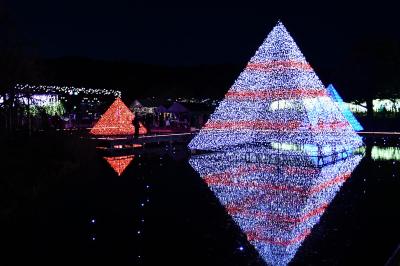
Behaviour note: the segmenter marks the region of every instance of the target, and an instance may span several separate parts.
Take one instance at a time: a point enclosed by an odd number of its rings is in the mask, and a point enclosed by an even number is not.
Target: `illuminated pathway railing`
[[[189,162],[208,185],[233,219],[246,234],[249,241],[256,249],[264,260],[270,265],[286,265],[291,261],[303,241],[310,233],[312,228],[317,222],[344,182],[350,177],[351,173],[361,160],[362,155],[354,155],[322,167],[317,165],[313,159],[307,156],[298,157],[294,160],[271,159],[271,163],[257,163],[237,160],[241,157],[240,153],[235,157],[229,154],[224,157],[222,153],[211,153],[193,156]],[[266,158],[280,156],[270,150],[264,149]]]

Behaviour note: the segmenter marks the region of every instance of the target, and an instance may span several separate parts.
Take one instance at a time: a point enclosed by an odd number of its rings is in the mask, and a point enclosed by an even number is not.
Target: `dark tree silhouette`
[[[37,64],[37,60],[34,60],[32,56],[27,56],[26,51],[29,46],[20,39],[15,26],[11,18],[10,13],[5,2],[1,0],[0,5],[0,71],[1,75],[0,82],[0,96],[2,96],[4,100],[0,107],[0,122],[1,120],[0,126],[11,132],[15,130],[18,125],[18,111],[21,107],[16,100],[19,93],[15,91],[15,85],[18,83],[24,83],[34,81],[40,71]],[[29,96],[30,92],[26,92]]]
[[[355,43],[350,52],[337,72],[336,80],[339,84],[340,88],[343,88],[343,93],[347,100],[352,100],[360,102],[366,102],[367,112],[367,117],[372,118],[373,114],[373,99],[380,98],[394,99],[400,97],[400,44],[398,40],[383,38],[378,38],[368,38]]]

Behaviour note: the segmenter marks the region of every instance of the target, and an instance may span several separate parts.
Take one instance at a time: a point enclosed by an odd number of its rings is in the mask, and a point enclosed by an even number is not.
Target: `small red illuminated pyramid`
[[[126,156],[110,157],[105,157],[103,158],[107,161],[117,174],[119,176],[124,172],[127,167],[131,162],[134,158],[134,155],[130,155]]]
[[[104,114],[101,117],[95,125],[91,130],[90,133],[94,135],[134,135],[134,128],[132,122],[134,115],[129,109],[123,102],[120,98],[117,98]],[[140,123],[139,134],[146,134],[147,132],[146,128]]]

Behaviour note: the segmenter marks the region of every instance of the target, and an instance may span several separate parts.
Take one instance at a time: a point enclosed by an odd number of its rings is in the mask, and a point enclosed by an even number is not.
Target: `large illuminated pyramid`
[[[336,90],[332,84],[330,84],[327,88],[328,93],[332,99],[338,106],[344,116],[351,125],[355,131],[359,131],[364,130],[362,126],[350,110],[346,104]]]
[[[106,136],[115,135],[134,135],[134,128],[132,122],[134,115],[129,109],[123,102],[119,97],[113,103],[101,117],[92,129],[91,129],[90,133],[94,135],[102,135]],[[139,134],[146,134],[147,130],[141,123],[140,125]]]
[[[220,150],[248,144],[265,145],[275,142],[308,147],[307,150],[328,155],[338,150],[348,150],[362,145],[362,141],[345,118],[337,106],[329,96],[326,89],[313,70],[282,23],[278,22],[234,83],[198,135],[190,142],[189,147],[194,150]]]

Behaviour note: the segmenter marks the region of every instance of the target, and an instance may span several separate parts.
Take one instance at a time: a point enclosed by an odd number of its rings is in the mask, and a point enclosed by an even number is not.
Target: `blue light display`
[[[350,110],[346,104],[340,96],[332,84],[330,84],[327,88],[328,93],[332,100],[337,103],[340,110],[344,116],[356,132],[357,131],[361,131],[365,129],[362,126]]]

